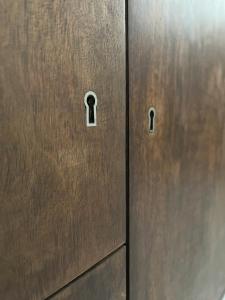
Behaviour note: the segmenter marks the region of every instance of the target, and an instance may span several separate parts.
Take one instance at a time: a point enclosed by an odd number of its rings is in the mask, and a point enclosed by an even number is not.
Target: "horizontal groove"
[[[49,300],[51,299],[59,293],[63,291],[65,289],[69,287],[78,280],[84,276],[88,273],[90,272],[103,263],[126,246],[126,243],[123,243],[117,248],[111,252],[101,260],[99,261],[91,267],[84,272],[79,275],[71,281],[58,290],[57,291],[46,298],[45,299],[45,300]]]

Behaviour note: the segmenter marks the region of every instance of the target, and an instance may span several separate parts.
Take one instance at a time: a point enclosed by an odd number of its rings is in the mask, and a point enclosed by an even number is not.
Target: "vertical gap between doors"
[[[130,199],[129,192],[130,191],[129,186],[129,182],[130,182],[129,178],[130,174],[129,163],[129,4],[129,0],[125,0],[125,28],[126,35],[125,33],[126,39],[126,299],[129,300],[130,298],[130,217],[129,213],[130,209],[129,200]]]

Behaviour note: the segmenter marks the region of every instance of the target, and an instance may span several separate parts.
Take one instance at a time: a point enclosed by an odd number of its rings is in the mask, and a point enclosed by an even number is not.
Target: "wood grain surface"
[[[220,300],[225,287],[225,0],[139,0],[129,0],[130,94],[130,194],[131,200],[130,223],[131,300]],[[148,109],[153,106],[157,111],[155,136],[148,133]]]
[[[114,254],[92,270],[81,277],[76,281],[72,283],[53,297],[48,300],[56,300],[125,300],[126,298],[126,258],[125,248],[122,248]]]
[[[0,299],[9,300],[36,300],[45,298],[75,278],[124,243],[125,237],[125,17],[125,3],[121,0],[112,1],[108,0],[64,0],[0,0]],[[87,129],[84,100],[84,94],[92,89],[98,96],[97,119],[97,127]]]

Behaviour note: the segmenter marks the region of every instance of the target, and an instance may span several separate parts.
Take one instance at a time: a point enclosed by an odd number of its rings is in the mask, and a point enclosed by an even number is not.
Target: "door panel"
[[[44,0],[0,0],[0,185],[0,197],[1,201],[0,218],[0,298],[5,300],[12,299],[42,299],[53,293],[124,243],[125,237],[125,82],[125,37],[124,0],[109,1],[77,0],[56,1]],[[86,127],[86,119],[84,96],[89,90],[93,90],[98,97],[97,116],[97,127]]]
[[[102,263],[70,285],[56,295],[49,299],[56,300],[109,300],[126,300],[126,286],[125,249],[123,248]]]
[[[131,300],[205,300],[220,299],[225,286],[225,122],[225,2],[221,0],[194,1],[176,0],[130,0],[129,5],[130,85],[130,203],[130,222]],[[156,121],[155,134],[150,134],[148,115],[149,107],[154,107],[156,112]]]

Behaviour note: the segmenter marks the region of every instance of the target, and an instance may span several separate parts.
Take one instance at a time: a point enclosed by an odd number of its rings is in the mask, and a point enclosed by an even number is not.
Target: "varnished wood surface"
[[[126,271],[125,249],[123,248],[105,260],[105,261],[70,285],[56,295],[49,299],[54,300],[126,300]]]
[[[221,0],[190,1],[182,0],[130,0],[129,5],[130,82],[130,194],[131,198],[130,223],[131,300],[220,300],[225,287],[225,136],[225,2]],[[148,110],[151,106],[155,107],[157,114],[156,135],[148,135]]]
[[[43,299],[63,286],[124,243],[125,237],[125,71],[125,36],[124,1],[70,0],[63,1],[57,0],[0,0],[0,299],[9,300],[34,300]],[[98,95],[97,120],[97,128],[87,128],[84,101],[84,94],[91,89]]]

